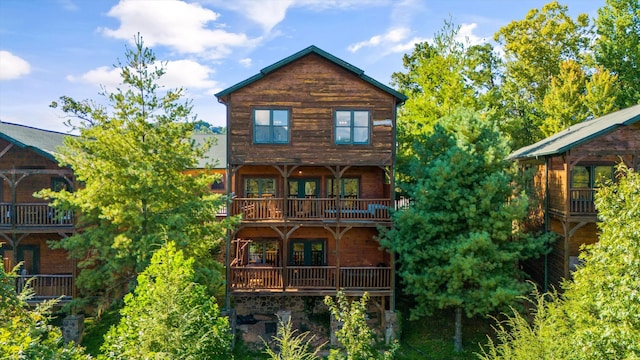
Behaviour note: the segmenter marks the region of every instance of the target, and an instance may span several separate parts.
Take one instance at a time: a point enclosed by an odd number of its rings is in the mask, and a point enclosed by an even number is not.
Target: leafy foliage
[[[83,348],[73,343],[64,345],[60,329],[48,323],[48,314],[55,301],[40,303],[33,311],[26,302],[34,293],[27,285],[20,294],[16,294],[15,287],[15,277],[2,271],[0,273],[0,358],[9,360],[28,359],[77,360],[91,358],[84,354]]]
[[[329,296],[325,297],[325,303],[329,308],[332,315],[338,322],[342,323],[342,327],[335,333],[337,339],[344,348],[346,355],[339,350],[332,349],[328,359],[337,360],[345,359],[350,360],[392,359],[398,344],[394,344],[390,351],[386,351],[382,354],[375,348],[375,334],[368,326],[366,322],[366,314],[367,304],[369,297],[366,292],[359,300],[350,301],[341,290],[336,295],[335,300]]]
[[[640,3],[636,0],[607,0],[606,5],[598,10],[598,15],[596,19],[597,33],[594,49],[594,53],[596,62],[619,77],[620,85],[616,89],[616,103],[618,107],[623,108],[640,103],[640,90],[638,86],[640,82]]]
[[[194,261],[184,257],[183,252],[176,249],[175,243],[171,242],[154,253],[151,263],[138,277],[138,285],[133,293],[125,296],[125,305],[121,312],[122,317],[118,325],[110,329],[106,336],[102,348],[105,359],[221,359],[230,357],[231,335],[227,319],[220,316],[215,299],[206,293],[206,288],[202,285],[195,283]]]
[[[311,347],[310,343],[314,340],[314,336],[310,336],[308,331],[300,334],[296,334],[297,330],[293,330],[292,327],[291,322],[283,323],[281,320],[278,325],[278,331],[274,339],[279,350],[277,353],[265,343],[265,353],[273,360],[311,360],[316,359],[320,356],[318,354],[321,348],[325,344],[318,346],[313,352],[309,351]]]
[[[173,239],[178,246],[199,262],[199,276],[215,289],[221,286],[220,264],[213,262],[211,254],[217,250],[228,223],[216,221],[216,212],[224,203],[224,198],[209,191],[209,186],[216,178],[203,172],[199,174],[187,174],[184,170],[196,168],[198,159],[203,158],[208,145],[198,146],[191,138],[195,123],[190,122],[191,105],[181,101],[182,89],[161,92],[156,82],[164,73],[153,52],[144,46],[142,38],[137,36],[135,48],[126,50],[127,63],[120,65],[123,85],[115,93],[104,94],[110,105],[111,111],[90,101],[77,101],[68,97],[61,97],[61,109],[79,124],[68,123],[80,132],[78,137],[68,137],[60,151],[59,162],[74,169],[75,175],[82,186],[74,191],[40,191],[41,196],[53,200],[53,206],[79,213],[78,227],[80,231],[53,246],[67,249],[82,270],[77,279],[77,285],[85,297],[100,296],[107,307],[112,299],[119,299],[133,287],[136,275],[148,265],[153,251],[161,246],[165,237]]]
[[[439,118],[449,114],[460,106],[476,109],[480,106],[477,95],[491,91],[495,82],[493,71],[498,61],[489,45],[473,47],[469,50],[469,54],[465,54],[465,45],[456,39],[460,29],[447,20],[443,27],[434,37],[433,43],[424,42],[416,44],[411,54],[403,55],[403,66],[407,69],[406,73],[398,72],[392,74],[392,82],[399,90],[409,97],[398,113],[397,152],[397,167],[401,178],[410,179],[413,175],[407,170],[408,163],[414,154],[412,146],[414,138],[430,132]]]
[[[547,237],[536,237],[518,232],[513,224],[527,215],[527,197],[514,192],[515,168],[504,160],[509,151],[505,140],[493,125],[478,118],[477,114],[460,110],[455,115],[441,119],[432,133],[413,143],[417,155],[409,165],[417,182],[400,185],[414,201],[410,207],[394,214],[394,228],[382,235],[381,244],[397,254],[400,264],[399,273],[405,286],[405,292],[415,297],[415,305],[411,312],[412,319],[431,314],[435,309],[463,308],[467,316],[482,315],[508,306],[529,289],[521,280],[523,274],[516,265],[519,260],[537,256],[546,248]]]
[[[635,359],[640,357],[640,267],[640,250],[637,245],[640,240],[640,174],[621,165],[618,170],[619,182],[600,188],[596,195],[596,205],[602,222],[597,224],[602,231],[598,243],[586,247],[585,251],[581,256],[583,263],[574,274],[573,281],[563,283],[565,291],[561,299],[553,293],[547,301],[544,295],[537,295],[531,325],[517,312],[508,318],[505,324],[498,324],[498,343],[489,342],[481,358],[488,359]]]

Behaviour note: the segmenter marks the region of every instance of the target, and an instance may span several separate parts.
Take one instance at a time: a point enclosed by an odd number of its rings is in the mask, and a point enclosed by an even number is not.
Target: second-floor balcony
[[[377,222],[390,220],[391,199],[347,199],[325,198],[269,198],[234,198],[231,205],[231,215],[242,215],[244,221],[265,221],[269,220],[276,221],[291,220],[302,221],[306,220],[311,221],[315,220],[328,221],[366,221]]]
[[[293,292],[334,291],[341,289],[355,291],[377,291],[381,292],[390,291],[392,271],[390,267],[348,267],[322,266],[294,266],[284,267],[258,266],[248,266],[244,267],[230,267],[230,285],[232,292],[262,291],[273,292]]]
[[[48,203],[0,203],[0,228],[6,229],[15,228],[22,228],[65,227],[73,227],[75,219],[72,211],[61,211],[51,207]]]
[[[28,302],[35,303],[47,300],[57,299],[60,302],[68,302],[73,298],[74,284],[72,274],[37,274],[35,275],[20,275],[15,277],[15,282],[16,292],[20,293],[26,288],[30,288],[33,292],[32,297],[28,299]]]

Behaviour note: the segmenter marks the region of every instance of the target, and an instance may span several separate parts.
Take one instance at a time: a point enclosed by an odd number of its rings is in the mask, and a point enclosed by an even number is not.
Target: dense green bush
[[[185,259],[182,251],[178,251],[173,243],[169,243],[154,254],[150,266],[138,276],[138,285],[133,293],[125,296],[125,305],[121,312],[122,317],[118,325],[111,328],[105,337],[105,342],[101,348],[106,359],[226,359],[231,357],[231,335],[227,319],[220,316],[215,299],[206,293],[206,287],[194,282],[195,276],[192,258]]]

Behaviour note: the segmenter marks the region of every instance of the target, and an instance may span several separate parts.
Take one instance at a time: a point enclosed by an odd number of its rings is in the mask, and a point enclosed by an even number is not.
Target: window
[[[60,177],[54,177],[52,178],[51,179],[51,189],[56,192],[63,190],[67,190],[71,191],[72,190],[68,183],[64,178]]]
[[[314,198],[318,197],[318,192],[319,188],[318,183],[320,182],[316,179],[289,179],[289,197],[304,198]]]
[[[224,176],[214,182],[210,185],[210,189],[213,191],[224,191],[225,189],[225,185]]]
[[[294,266],[323,266],[326,264],[325,253],[325,240],[293,240],[291,243],[290,264]]]
[[[253,264],[265,264],[274,266],[278,266],[279,262],[278,251],[278,242],[274,240],[256,240],[251,242],[249,246],[249,259],[248,263]]]
[[[276,191],[276,187],[275,178],[246,178],[245,181],[244,193],[245,197],[252,198],[272,196],[275,196]]]
[[[254,143],[259,144],[285,144],[289,142],[289,111],[284,109],[280,110],[272,109],[256,109],[254,112]]]
[[[359,198],[359,178],[343,178],[339,180],[331,178],[327,180],[327,193],[328,197],[335,197],[339,195],[342,198]],[[340,188],[338,188],[338,184],[340,184]]]
[[[336,144],[369,144],[369,111],[345,111],[341,110],[335,112],[335,140]]]
[[[574,166],[571,175],[571,189],[588,189],[597,187],[601,183],[614,179],[614,167],[610,165],[590,165],[586,166]]]

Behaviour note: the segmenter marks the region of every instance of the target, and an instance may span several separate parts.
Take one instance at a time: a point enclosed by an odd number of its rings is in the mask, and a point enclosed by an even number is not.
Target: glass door
[[[308,218],[317,216],[317,199],[319,195],[319,179],[289,179],[289,192],[290,202],[289,200],[291,214],[289,215],[296,217]]]

